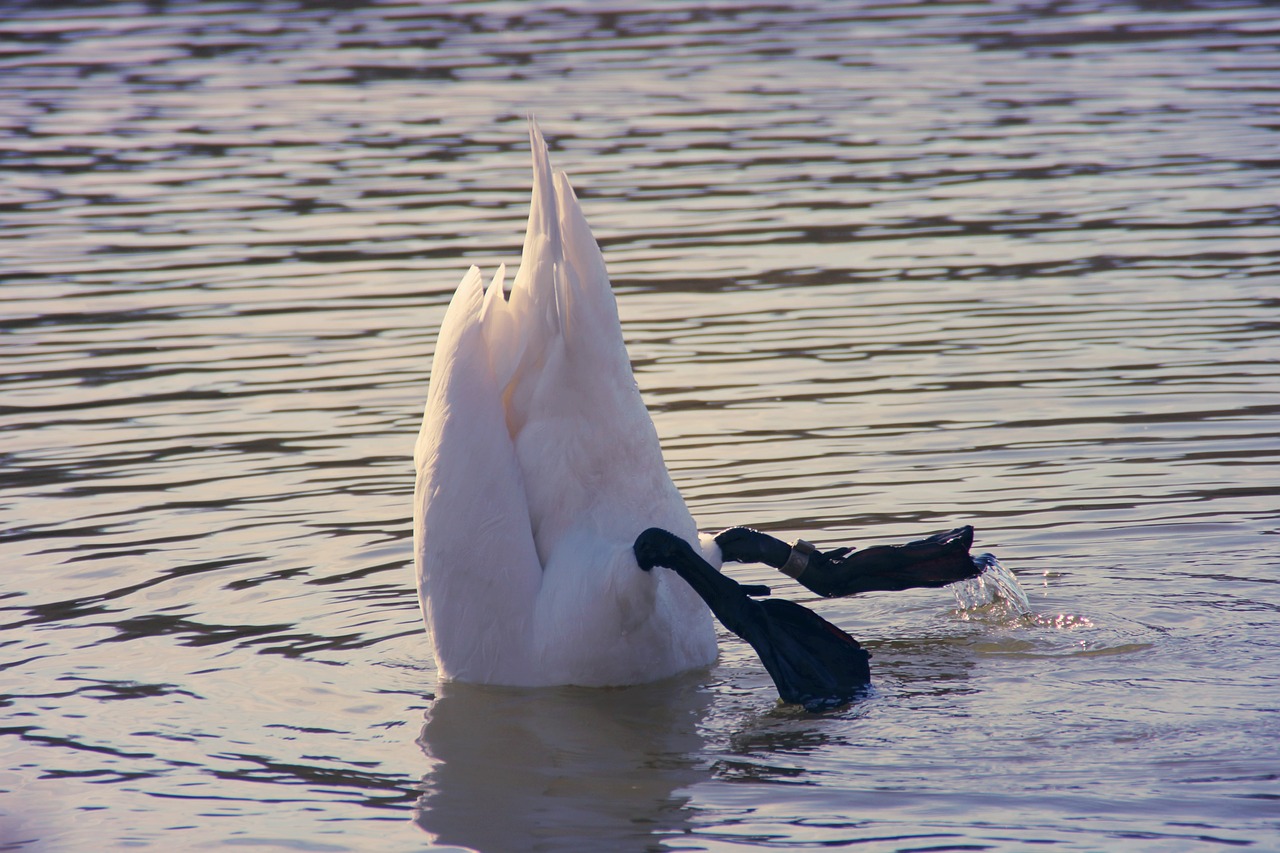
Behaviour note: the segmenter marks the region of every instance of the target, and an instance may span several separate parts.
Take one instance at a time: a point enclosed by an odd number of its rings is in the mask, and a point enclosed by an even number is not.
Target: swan
[[[725,562],[764,562],[787,573],[822,596],[939,585],[974,576],[982,567],[967,556],[973,528],[962,528],[902,546],[821,552],[802,541],[790,544],[743,526],[706,536],[698,528],[665,466],[657,434],[633,377],[604,261],[565,173],[553,170],[541,131],[530,119],[533,176],[532,199],[519,269],[507,294],[503,265],[486,286],[478,267],[468,269],[450,302],[439,329],[421,430],[415,444],[414,545],[418,597],[441,680],[516,686],[612,686],[654,681],[713,663],[718,653],[713,615],[754,647],[785,700],[816,708],[847,702],[870,681],[866,652],[844,631],[794,602],[765,598],[767,587],[741,585],[719,571]]]

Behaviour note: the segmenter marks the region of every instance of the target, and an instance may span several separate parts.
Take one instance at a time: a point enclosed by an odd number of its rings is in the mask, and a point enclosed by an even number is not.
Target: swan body
[[[466,273],[443,318],[435,352],[423,422],[415,448],[414,542],[419,601],[442,679],[469,682],[529,686],[568,684],[595,686],[643,683],[711,664],[717,655],[712,615],[694,591],[672,572],[640,571],[632,546],[641,532],[655,525],[696,547],[718,569],[721,555],[712,541],[701,545],[694,521],[667,472],[656,433],[633,377],[603,259],[565,174],[552,171],[544,139],[531,122],[534,191],[520,267],[507,296],[501,266],[486,289],[476,266]]]

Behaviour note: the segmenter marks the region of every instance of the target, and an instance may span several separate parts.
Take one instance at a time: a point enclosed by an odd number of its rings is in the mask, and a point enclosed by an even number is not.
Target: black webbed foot
[[[810,554],[807,566],[797,579],[809,589],[825,597],[847,596],[869,591],[895,591],[916,588],[937,588],[975,577],[986,568],[985,564],[976,562],[969,554],[975,532],[971,526],[965,526],[902,545],[869,547],[861,550],[840,549]]]
[[[889,591],[923,587],[938,587],[975,577],[986,568],[986,564],[969,557],[974,532],[972,527],[966,526],[900,546],[875,546],[860,550],[840,548],[822,552],[800,541],[793,547],[773,537],[748,528],[731,528],[716,535],[716,541],[727,561],[766,563],[790,575],[812,591],[825,597],[847,596],[870,591]]]
[[[714,569],[687,542],[663,530],[653,527],[639,535],[634,545],[637,561],[645,571],[661,565],[674,570],[698,593],[725,627],[753,646],[773,680],[782,700],[815,711],[845,705],[867,689],[870,681],[869,656],[851,636],[813,612],[794,602],[779,600],[754,601],[750,596],[754,592]]]

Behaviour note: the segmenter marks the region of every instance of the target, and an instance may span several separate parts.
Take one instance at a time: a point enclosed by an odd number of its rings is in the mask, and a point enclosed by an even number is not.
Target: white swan
[[[851,637],[810,611],[789,601],[754,601],[767,587],[743,587],[717,571],[722,561],[760,561],[780,569],[822,596],[940,585],[974,576],[986,565],[967,556],[973,532],[968,526],[903,546],[820,552],[800,541],[793,546],[744,527],[702,537],[665,467],[657,436],[634,382],[602,256],[564,173],[552,173],[545,142],[532,122],[533,198],[520,267],[508,298],[501,266],[486,290],[476,266],[465,275],[447,310],[438,337],[424,419],[415,449],[414,543],[420,603],[442,680],[526,686],[569,684],[597,686],[643,683],[713,663],[717,645],[711,614],[755,648],[785,700],[816,708],[846,702],[870,681],[866,654]]]
[[[639,532],[656,525],[698,544],[696,525],[667,472],[656,433],[633,379],[603,259],[565,174],[552,172],[544,139],[531,123],[534,172],[532,204],[520,267],[507,298],[502,267],[485,290],[477,267],[469,269],[447,309],[435,352],[423,424],[415,449],[415,551],[420,601],[442,679],[513,685],[617,685],[652,681],[713,662],[717,652],[711,613],[690,587],[670,572],[640,572],[632,548]]]

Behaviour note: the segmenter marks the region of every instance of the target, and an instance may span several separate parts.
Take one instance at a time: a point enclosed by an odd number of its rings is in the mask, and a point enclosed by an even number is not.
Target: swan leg
[[[782,600],[755,601],[747,588],[714,569],[685,540],[658,528],[650,528],[639,536],[633,546],[639,566],[647,571],[659,565],[673,570],[694,589],[724,626],[753,647],[773,680],[782,700],[816,711],[848,704],[870,685],[869,656],[851,636],[813,612],[793,602]]]
[[[744,527],[729,528],[714,537],[726,561],[764,563],[790,575],[812,591],[825,597],[838,597],[873,591],[895,591],[921,587],[939,587],[976,577],[988,565],[969,556],[975,532],[970,525],[901,545],[871,547],[859,550],[844,548],[821,552],[800,541],[794,546],[763,533]]]

